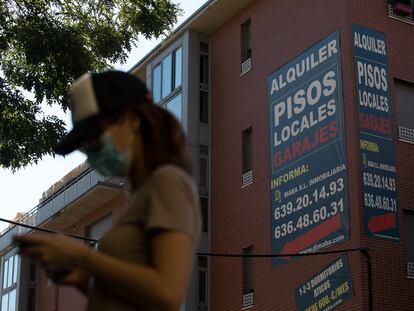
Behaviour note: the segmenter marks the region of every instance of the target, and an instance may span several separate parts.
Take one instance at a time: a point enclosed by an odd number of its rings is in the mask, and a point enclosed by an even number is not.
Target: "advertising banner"
[[[364,219],[366,235],[375,237],[399,240],[399,222],[398,217],[394,149],[391,113],[391,104],[385,36],[383,33],[371,30],[357,25],[352,25],[355,59],[355,67],[359,116],[360,142],[362,169]]]
[[[343,302],[349,299],[353,296],[352,282],[352,278],[349,267],[347,255],[339,257],[339,258],[325,269],[297,288],[295,292],[297,309],[299,311],[326,311],[331,310]]]
[[[270,126],[270,142],[271,233],[272,253],[277,254],[285,254],[314,252],[349,239],[348,206],[346,160],[344,137],[343,108],[339,31],[329,35],[285,65],[273,72],[268,78]],[[291,258],[285,257],[272,258],[273,266],[287,262]]]

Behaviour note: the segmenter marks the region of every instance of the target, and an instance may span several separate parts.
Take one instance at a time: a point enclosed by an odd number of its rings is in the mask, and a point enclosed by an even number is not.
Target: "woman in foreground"
[[[91,165],[100,173],[107,176],[122,176],[128,181],[129,195],[129,205],[127,210],[99,242],[99,252],[66,236],[37,234],[14,237],[21,244],[20,252],[37,260],[42,264],[48,274],[56,283],[75,286],[88,296],[88,311],[122,310],[178,310],[185,296],[200,231],[200,219],[197,190],[193,181],[185,143],[185,137],[178,122],[168,111],[152,103],[146,87],[140,80],[129,74],[117,71],[110,71],[97,74],[85,74],[72,85],[69,94],[74,128],[56,149],[57,153],[65,155],[77,149],[85,152]]]

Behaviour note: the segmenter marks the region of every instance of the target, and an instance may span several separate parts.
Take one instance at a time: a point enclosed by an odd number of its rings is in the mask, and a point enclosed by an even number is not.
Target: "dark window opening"
[[[200,96],[199,103],[200,107],[199,108],[200,118],[200,122],[203,123],[208,124],[208,92],[201,90],[200,91]]]
[[[414,84],[406,81],[395,79],[394,81],[395,99],[397,111],[397,122],[398,126],[400,126],[411,129],[414,129]]]
[[[252,127],[250,127],[242,132],[242,172],[243,174],[248,172],[252,170]]]
[[[200,199],[202,222],[202,232],[208,232],[208,221],[209,223],[208,214],[208,198],[204,197],[201,197]]]
[[[253,292],[254,291],[253,286],[253,275],[252,266],[253,260],[252,262],[252,257],[243,257],[243,295],[248,294]],[[253,255],[253,246],[250,246],[243,249],[243,254],[244,256],[248,256]]]
[[[209,75],[208,74],[209,59],[207,55],[201,54],[200,57],[200,83],[204,84],[208,84]]]
[[[407,275],[411,277],[414,277],[414,211],[412,210],[404,210],[403,213],[404,221],[404,225],[405,245],[405,249],[407,265]]]
[[[414,1],[412,0],[389,0],[388,3],[392,6],[394,14],[401,15],[402,17],[406,17],[413,16],[414,8]]]
[[[252,57],[252,52],[250,43],[251,31],[251,23],[249,18],[248,20],[244,22],[241,26],[241,61],[242,63]]]

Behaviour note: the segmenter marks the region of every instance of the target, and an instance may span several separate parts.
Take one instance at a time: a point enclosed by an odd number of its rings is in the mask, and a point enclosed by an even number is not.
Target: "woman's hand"
[[[88,288],[88,284],[90,275],[85,271],[81,269],[77,268],[72,269],[68,271],[60,272],[54,274],[52,273],[50,277],[53,281],[53,282],[61,285],[72,286],[84,293],[87,293]]]
[[[79,262],[91,249],[85,245],[65,236],[57,234],[52,235],[40,234],[32,234],[30,235],[15,236],[14,241],[20,244],[20,253],[25,256],[28,256],[40,261],[46,270],[54,274],[60,274],[65,275],[74,268],[78,266]]]

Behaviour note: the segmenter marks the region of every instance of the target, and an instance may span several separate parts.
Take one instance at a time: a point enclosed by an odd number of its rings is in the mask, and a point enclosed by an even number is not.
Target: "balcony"
[[[111,200],[121,193],[123,179],[115,177],[108,178],[101,175],[91,168],[89,168],[77,176],[58,191],[27,213],[17,222],[32,226],[37,226],[51,230],[62,231],[75,222],[79,220]],[[13,225],[4,230],[0,235],[0,254],[12,248],[12,240],[14,235],[28,233],[31,229],[20,226]]]

